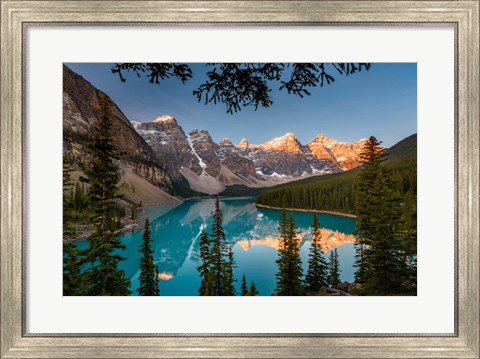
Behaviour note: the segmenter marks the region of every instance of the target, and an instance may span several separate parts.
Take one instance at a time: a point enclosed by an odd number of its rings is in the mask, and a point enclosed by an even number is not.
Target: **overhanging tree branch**
[[[286,90],[288,94],[292,94],[302,98],[306,95],[311,95],[311,88],[327,85],[335,81],[333,73],[343,76],[348,76],[363,70],[369,71],[371,63],[208,63],[211,70],[207,72],[207,80],[192,92],[199,102],[218,104],[222,103],[226,105],[226,112],[231,114],[241,111],[242,107],[254,107],[256,111],[260,106],[267,108],[273,104],[271,97],[272,87],[277,86],[279,91]],[[152,84],[159,84],[163,80],[170,78],[177,78],[184,83],[193,77],[193,72],[188,64],[160,63],[117,63],[111,70],[119,75],[121,81],[125,82],[124,72],[133,72],[140,78],[144,73]]]

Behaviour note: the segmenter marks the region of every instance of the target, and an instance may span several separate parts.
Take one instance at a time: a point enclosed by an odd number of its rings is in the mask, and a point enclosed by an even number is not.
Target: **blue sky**
[[[149,122],[161,114],[172,115],[187,133],[194,129],[207,129],[216,142],[228,137],[235,143],[246,137],[250,143],[261,143],[289,132],[294,132],[304,145],[320,133],[340,141],[351,142],[374,135],[388,147],[417,131],[417,67],[415,63],[373,63],[369,71],[358,72],[348,77],[335,75],[335,83],[313,89],[310,96],[302,98],[290,95],[274,86],[272,93],[273,105],[268,108],[245,108],[232,115],[226,113],[225,104],[200,104],[191,92],[206,79],[207,68],[205,64],[190,64],[195,76],[184,85],[176,79],[169,79],[157,85],[149,83],[146,77],[138,78],[133,74],[127,74],[127,81],[122,84],[117,74],[112,74],[110,70],[113,64],[97,63],[65,63],[74,71],[81,75],[95,86],[109,95],[131,121]]]

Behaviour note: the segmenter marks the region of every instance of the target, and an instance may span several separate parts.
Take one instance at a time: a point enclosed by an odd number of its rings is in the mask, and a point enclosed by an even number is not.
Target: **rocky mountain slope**
[[[112,109],[113,131],[114,144],[121,155],[119,162],[121,177],[122,189],[131,188],[131,193],[125,193],[133,200],[147,204],[174,203],[179,201],[167,193],[171,190],[172,184],[171,178],[167,171],[163,169],[154,152],[141,136],[137,133],[130,122],[118,107],[114,104]],[[85,144],[89,139],[99,119],[100,100],[105,94],[80,76],[64,65],[63,72],[63,151],[77,164],[86,159]],[[148,187],[152,193],[147,195],[135,191],[135,186],[138,182],[142,184],[142,188]],[[152,198],[157,200],[152,202]]]
[[[194,130],[187,135],[175,118],[168,115],[163,115],[150,122],[143,123],[132,122],[133,126],[151,147],[160,162],[175,181],[187,181],[190,188],[196,191],[211,194],[222,192],[227,186],[240,185],[251,187],[266,187],[316,175],[336,173],[358,166],[358,154],[365,140],[352,143],[343,143],[320,135],[306,145],[302,145],[293,133],[288,133],[261,144],[250,144],[247,139],[242,139],[236,146],[228,139],[215,143],[207,130]]]

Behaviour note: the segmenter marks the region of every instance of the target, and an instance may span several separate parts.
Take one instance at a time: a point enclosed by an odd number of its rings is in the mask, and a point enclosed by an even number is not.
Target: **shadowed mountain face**
[[[99,111],[101,98],[106,95],[92,85],[82,77],[64,66],[63,83],[63,146],[64,154],[68,155],[76,164],[86,160],[85,144],[90,138],[100,119]],[[112,130],[112,135],[116,149],[120,152],[121,156],[119,163],[120,171],[123,178],[126,173],[129,181],[140,187],[147,187],[151,184],[159,190],[170,191],[172,183],[170,175],[163,169],[154,152],[141,136],[137,133],[130,122],[118,107],[113,103],[111,114],[113,123]],[[168,195],[163,198],[168,200]],[[161,195],[160,191],[156,195]]]
[[[306,145],[302,145],[292,132],[260,144],[251,144],[245,138],[236,145],[227,138],[218,143],[214,142],[207,130],[195,130],[186,134],[175,118],[167,114],[146,123],[132,122],[136,130],[148,143],[174,180],[181,181],[186,179],[190,188],[196,191],[215,195],[231,185],[244,185],[250,187],[266,187],[312,176],[341,172],[359,165],[358,157],[365,140],[352,143],[344,143],[319,135]]]

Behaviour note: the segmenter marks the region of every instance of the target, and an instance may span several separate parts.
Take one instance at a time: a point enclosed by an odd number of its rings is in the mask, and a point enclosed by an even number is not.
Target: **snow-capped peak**
[[[250,144],[249,143],[246,138],[243,138],[237,145],[237,147],[246,147]]]
[[[161,115],[152,121],[152,122],[157,123],[162,122],[175,121],[175,118],[173,116],[167,115]]]
[[[291,132],[289,132],[284,135],[279,137],[273,138],[272,140],[265,142],[262,146],[267,149],[282,150],[297,152],[300,151],[300,144],[295,135]]]
[[[228,138],[224,138],[223,140],[218,143],[221,145],[233,145],[232,141]]]

